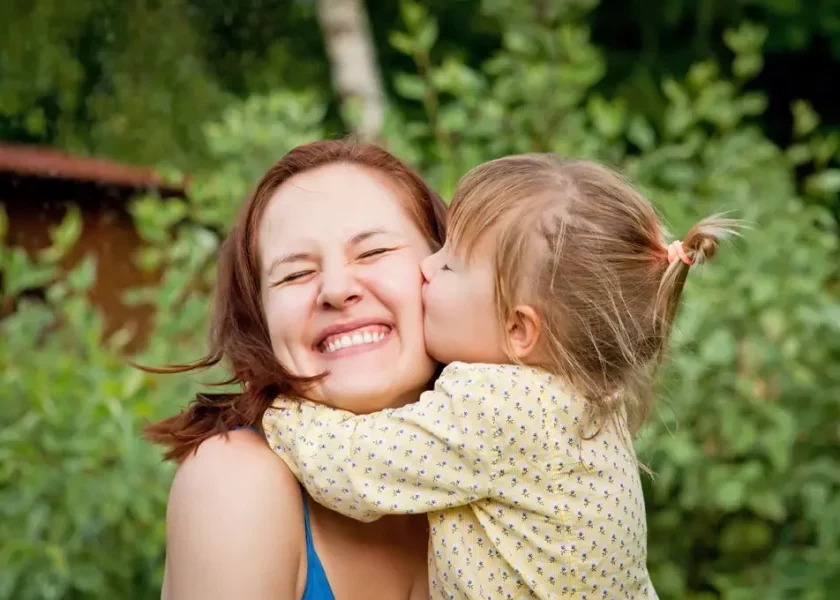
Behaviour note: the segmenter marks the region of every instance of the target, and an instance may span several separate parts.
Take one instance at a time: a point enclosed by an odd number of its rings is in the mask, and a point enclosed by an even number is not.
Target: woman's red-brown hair
[[[415,171],[385,150],[375,145],[346,141],[328,140],[302,145],[289,152],[264,174],[240,211],[237,222],[220,248],[208,352],[205,357],[191,364],[145,369],[157,373],[175,373],[203,369],[225,362],[231,368],[231,376],[218,385],[241,384],[243,391],[236,393],[200,393],[181,413],[146,427],[146,438],[167,447],[166,458],[181,462],[205,440],[239,425],[260,428],[263,414],[277,395],[290,391],[292,385],[313,380],[296,377],[277,361],[271,345],[261,305],[258,242],[258,227],[268,203],[278,188],[295,175],[330,164],[349,163],[376,171],[388,177],[401,188],[406,210],[433,247],[443,245],[446,205]]]

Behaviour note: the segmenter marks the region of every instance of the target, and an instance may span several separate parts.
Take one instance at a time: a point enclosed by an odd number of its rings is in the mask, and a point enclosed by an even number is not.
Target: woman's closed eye
[[[452,271],[452,270],[447,264],[443,264],[441,267],[441,270],[444,271]]]
[[[376,257],[391,251],[395,248],[378,248],[376,249],[370,250],[359,255],[358,259],[364,259]]]
[[[291,283],[302,279],[309,276],[315,272],[312,270],[303,270],[305,271],[300,271],[289,274],[275,282],[272,286],[278,286],[287,283]]]
[[[305,270],[297,271],[283,277],[272,284],[272,287],[276,287],[285,284],[297,282],[305,279],[313,275],[316,271],[312,269],[307,269]],[[386,248],[378,248],[367,251],[359,255],[356,260],[372,259],[392,251],[397,248],[388,247]]]

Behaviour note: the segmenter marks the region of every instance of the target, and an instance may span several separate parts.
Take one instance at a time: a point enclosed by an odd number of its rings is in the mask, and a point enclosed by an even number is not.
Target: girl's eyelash
[[[444,264],[441,268],[441,270],[446,271],[451,271],[451,268],[446,264]]]

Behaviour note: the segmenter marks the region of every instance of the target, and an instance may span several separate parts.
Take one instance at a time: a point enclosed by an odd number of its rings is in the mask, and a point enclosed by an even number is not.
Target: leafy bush
[[[162,465],[158,452],[138,438],[140,420],[153,414],[163,391],[169,398],[189,393],[187,388],[172,381],[164,388],[137,370],[128,369],[109,344],[102,344],[103,320],[90,308],[84,293],[94,280],[95,264],[88,258],[60,282],[47,286],[45,301],[20,299],[16,311],[0,323],[0,423],[0,565],[0,598],[43,599],[78,597],[123,597],[152,598],[162,571],[163,513],[171,467]],[[55,277],[59,259],[80,231],[79,213],[71,212],[56,233],[54,246],[33,265],[21,251],[0,246],[0,257],[7,301],[18,290],[42,285]]]
[[[485,15],[501,25],[504,47],[480,69],[469,67],[457,56],[436,53],[436,24],[418,3],[403,2],[403,30],[391,34],[391,42],[416,68],[395,78],[395,88],[424,115],[389,114],[383,143],[418,167],[446,197],[460,176],[474,164],[508,153],[545,150],[603,160],[621,167],[658,206],[677,236],[702,216],[728,209],[754,224],[743,240],[721,250],[720,261],[690,278],[662,385],[660,410],[639,441],[639,453],[657,475],[646,481],[652,574],[662,599],[829,599],[840,586],[840,469],[833,457],[840,445],[840,321],[838,235],[827,201],[836,200],[838,139],[818,129],[816,116],[804,102],[794,106],[794,144],[783,150],[769,141],[757,126],[767,100],[748,86],[760,69],[765,30],[748,24],[726,33],[732,63],[696,63],[686,74],[661,81],[662,114],[656,119],[633,112],[621,98],[605,98],[592,91],[604,75],[604,57],[590,42],[586,22],[593,0],[555,2],[553,15],[536,17],[533,3],[486,0]],[[162,569],[164,503],[172,468],[159,462],[160,452],[137,439],[142,421],[171,413],[190,399],[198,383],[184,377],[151,377],[130,368],[116,356],[125,334],[104,342],[101,321],[83,295],[93,276],[93,263],[84,263],[68,277],[55,280],[57,260],[71,243],[78,222],[71,212],[52,249],[33,262],[14,249],[0,247],[5,303],[22,290],[47,284],[45,300],[20,300],[16,312],[0,321],[0,540],[0,599],[156,597]],[[138,258],[145,267],[163,271],[159,285],[131,293],[128,300],[156,306],[155,328],[139,361],[154,365],[201,355],[217,240],[256,175],[292,146],[322,136],[323,103],[315,95],[276,93],[239,102],[204,132],[218,168],[196,179],[188,200],[139,199],[133,208],[137,226],[149,245]],[[796,176],[798,166],[810,174],[800,189]]]

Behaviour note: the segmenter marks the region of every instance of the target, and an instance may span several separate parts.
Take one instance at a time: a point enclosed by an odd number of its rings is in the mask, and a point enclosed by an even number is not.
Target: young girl
[[[647,571],[645,506],[631,435],[644,419],[651,402],[651,388],[690,265],[706,261],[715,254],[719,239],[737,223],[716,217],[699,222],[681,242],[665,245],[663,229],[652,206],[622,179],[602,166],[584,161],[564,161],[549,155],[522,155],[495,160],[473,169],[460,182],[450,209],[450,228],[445,247],[423,264],[426,341],[429,355],[447,365],[433,389],[412,405],[361,416],[292,398],[279,398],[262,421],[269,442],[318,503],[362,521],[396,513],[428,513],[430,525],[430,586],[434,598],[656,599]],[[361,343],[388,343],[388,335],[346,332],[320,341],[320,352],[342,353]]]

